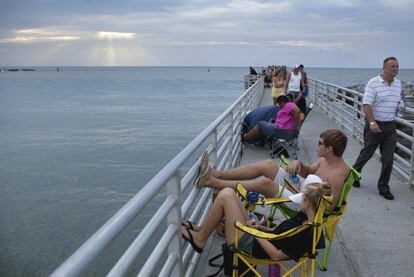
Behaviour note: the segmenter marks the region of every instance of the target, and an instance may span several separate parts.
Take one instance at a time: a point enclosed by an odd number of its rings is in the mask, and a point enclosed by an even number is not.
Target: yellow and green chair
[[[334,240],[336,227],[347,208],[347,196],[354,182],[361,179],[361,174],[348,164],[350,168],[350,170],[342,188],[340,199],[336,208],[332,212],[324,211],[323,229],[325,242],[325,248],[323,251],[323,255],[322,260],[316,260],[319,268],[323,271],[327,271],[331,247]],[[273,221],[275,217],[276,210],[279,210],[284,218],[290,218],[296,215],[298,211],[292,209],[286,205],[286,201],[279,202],[274,202],[271,207],[268,216],[268,227],[274,227]],[[275,198],[267,198],[266,200],[262,199],[257,203],[251,203],[245,202],[245,206],[249,205],[249,210],[253,211],[253,205],[263,205],[264,202],[270,203],[274,199],[284,199],[280,198],[284,190],[288,187],[293,191],[297,189],[289,182],[288,178],[284,180],[284,185]],[[285,169],[289,163],[289,160],[282,155],[280,158],[280,167]],[[247,192],[240,183],[237,187],[237,192],[241,195],[246,195]],[[331,198],[325,198],[326,202]]]
[[[301,273],[301,276],[314,276],[314,272],[315,258],[317,254],[316,250],[316,246],[322,234],[323,213],[329,203],[323,196],[319,202],[317,211],[313,222],[307,222],[297,227],[280,234],[274,234],[261,231],[246,226],[239,221],[235,222],[236,231],[235,236],[235,251],[233,259],[233,277],[242,276],[251,271],[257,276],[263,276],[256,270],[255,266],[278,264],[281,269],[282,276],[292,276],[292,273],[300,269]],[[238,246],[238,240],[240,236],[240,231],[256,237],[272,240],[279,240],[294,236],[302,232],[307,232],[310,228],[313,229],[312,242],[312,246],[309,253],[307,253],[297,262],[288,259],[284,260],[264,259],[258,259],[242,251]],[[290,201],[288,198],[282,198],[278,199],[273,199],[269,201],[265,200],[265,204],[272,204]],[[247,265],[247,269],[243,272],[238,272],[238,263],[242,262]],[[292,262],[294,262],[294,266],[288,267]],[[285,263],[289,260],[289,264]]]
[[[353,183],[357,180],[361,180],[361,173],[357,171],[352,167],[351,168],[347,178],[346,179],[343,186],[338,204],[332,212],[325,211],[323,221],[323,227],[325,242],[325,248],[323,252],[323,257],[322,261],[317,260],[317,264],[322,271],[326,271],[327,270],[330,252],[331,247],[334,240],[336,227],[347,208],[347,197]]]

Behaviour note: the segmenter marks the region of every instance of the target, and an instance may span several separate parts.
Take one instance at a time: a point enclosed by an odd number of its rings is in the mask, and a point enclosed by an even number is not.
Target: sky
[[[414,43],[414,0],[289,0],[281,1],[247,0],[115,0],[0,0],[0,66],[212,66],[263,66],[271,64],[291,66],[298,63],[311,67],[356,67],[379,68],[385,57],[394,56],[398,58],[401,68],[414,68],[414,57],[412,50]]]

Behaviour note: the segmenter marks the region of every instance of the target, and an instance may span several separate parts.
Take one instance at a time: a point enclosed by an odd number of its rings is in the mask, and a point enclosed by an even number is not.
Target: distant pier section
[[[36,71],[35,69],[31,68],[0,68],[0,72],[10,72],[25,71]]]

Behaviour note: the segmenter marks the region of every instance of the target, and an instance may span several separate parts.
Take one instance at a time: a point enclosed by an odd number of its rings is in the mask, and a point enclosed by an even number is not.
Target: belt
[[[394,120],[390,121],[381,121],[375,120],[377,124],[381,124],[384,125],[389,124],[393,124],[396,122]]]

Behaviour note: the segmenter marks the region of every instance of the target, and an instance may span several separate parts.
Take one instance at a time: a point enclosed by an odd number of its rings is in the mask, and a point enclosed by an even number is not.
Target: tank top
[[[290,78],[288,86],[288,92],[290,91],[294,91],[299,92],[300,90],[301,74],[299,71],[297,76],[293,74],[295,73],[291,72]]]

